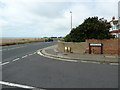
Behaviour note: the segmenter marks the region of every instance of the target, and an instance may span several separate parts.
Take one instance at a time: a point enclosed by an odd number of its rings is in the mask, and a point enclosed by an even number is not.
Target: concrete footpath
[[[102,54],[104,55],[96,54],[78,54],[72,53],[62,52],[58,51],[57,46],[58,45],[53,45],[55,46],[52,46],[45,48],[41,50],[38,50],[37,53],[43,56],[51,58],[59,59],[60,61],[60,59],[63,60],[67,61],[80,62],[89,62],[94,63],[109,64],[118,65],[118,62],[120,57],[117,55],[106,55]]]

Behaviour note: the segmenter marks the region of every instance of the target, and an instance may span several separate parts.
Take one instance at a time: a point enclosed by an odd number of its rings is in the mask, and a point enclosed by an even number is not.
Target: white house
[[[114,16],[110,22],[109,22],[111,26],[110,31],[111,34],[117,36],[115,37],[119,37],[120,35],[120,27],[119,29],[120,25],[120,20],[115,20],[115,18]]]

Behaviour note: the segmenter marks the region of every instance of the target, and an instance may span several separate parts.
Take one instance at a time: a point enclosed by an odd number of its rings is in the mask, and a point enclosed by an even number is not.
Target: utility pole
[[[120,29],[120,0],[118,3],[118,29]]]
[[[118,3],[118,30],[120,30],[120,0]],[[120,38],[120,33],[118,33],[118,38]]]
[[[70,11],[71,15],[71,31],[72,29],[72,11]]]

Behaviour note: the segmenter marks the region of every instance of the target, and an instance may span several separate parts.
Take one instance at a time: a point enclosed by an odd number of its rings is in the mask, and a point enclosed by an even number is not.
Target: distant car
[[[47,38],[49,39],[45,39],[45,42],[50,42],[54,40],[51,38]]]

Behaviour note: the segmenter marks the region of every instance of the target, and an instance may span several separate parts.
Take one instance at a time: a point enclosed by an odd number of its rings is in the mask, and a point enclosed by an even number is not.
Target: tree
[[[106,21],[98,20],[98,17],[93,17],[89,18],[91,17],[88,18],[80,25],[75,28],[73,28],[69,34],[64,38],[66,40],[64,41],[71,42],[82,42],[86,40],[84,39],[111,39],[109,38],[114,37],[110,34],[109,29],[111,27],[110,24],[109,25]]]

